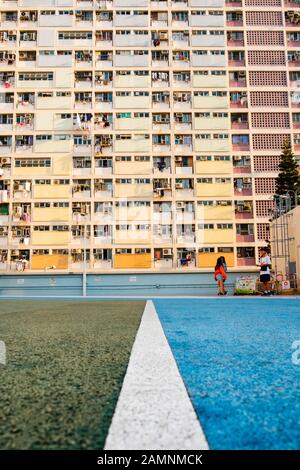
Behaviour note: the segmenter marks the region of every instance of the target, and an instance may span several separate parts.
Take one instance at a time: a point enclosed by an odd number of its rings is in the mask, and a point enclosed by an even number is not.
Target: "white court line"
[[[127,296],[123,295],[116,296],[107,294],[108,295],[96,296],[69,296],[65,295],[57,296],[59,295],[51,296],[40,296],[36,295],[30,296],[22,296],[0,295],[0,300],[27,300],[34,299],[57,300],[57,299],[74,300],[78,299],[83,300],[87,300],[91,299],[98,300],[113,300],[117,299],[126,300],[143,299],[141,300],[152,299],[196,299],[200,300],[205,299],[216,299],[221,302],[226,299],[235,300],[250,299],[254,299],[264,301],[272,299],[273,300],[300,300],[300,295],[282,296],[257,296],[249,295],[237,296],[227,295],[226,297],[213,295],[211,296],[198,295],[198,296],[171,295],[163,296],[152,295],[135,296],[131,295]]]
[[[105,450],[203,450],[208,449],[208,444],[189,397],[152,301],[147,301],[140,326],[134,343],[127,370],[117,405],[105,444]]]

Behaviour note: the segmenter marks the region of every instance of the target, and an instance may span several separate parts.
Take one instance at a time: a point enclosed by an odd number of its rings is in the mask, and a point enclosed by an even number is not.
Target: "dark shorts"
[[[260,275],[260,282],[269,282],[270,280],[270,274],[264,274]]]

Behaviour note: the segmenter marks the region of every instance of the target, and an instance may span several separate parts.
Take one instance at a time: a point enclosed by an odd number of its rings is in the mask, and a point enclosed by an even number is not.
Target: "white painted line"
[[[11,296],[7,295],[3,296],[0,295],[0,300],[32,300],[36,299],[45,300],[113,300],[145,300],[149,299],[158,300],[178,300],[182,299],[186,300],[190,299],[205,300],[217,300],[223,303],[225,299],[235,300],[252,299],[259,300],[263,302],[271,299],[279,301],[284,299],[285,300],[300,300],[300,295],[268,297],[270,296],[225,296],[227,297],[219,296],[184,296],[180,295],[166,296],[151,296],[147,295],[141,296],[116,296],[112,295],[94,296],[65,296],[67,295],[59,296]]]
[[[109,294],[101,296],[69,296],[65,295],[57,296],[59,295],[51,296],[23,296],[23,294],[19,296],[4,295],[0,295],[0,300],[16,300],[37,299],[54,300],[61,299],[70,300],[74,299],[87,300],[113,300],[117,299],[126,300],[143,299],[141,300],[152,299],[196,299],[200,300],[204,299],[216,299],[221,302],[226,299],[235,300],[250,299],[254,299],[264,301],[272,299],[273,300],[300,300],[300,295],[282,296],[255,296],[251,295],[235,296],[227,295],[226,297],[220,296],[206,296],[202,295],[194,296],[185,296],[181,295],[153,296],[146,295],[142,296],[135,296],[131,295],[127,296],[121,295],[120,296],[110,295]]]
[[[184,384],[152,301],[148,301],[141,322],[133,347],[127,371],[105,445],[105,450],[204,450],[209,448]]]

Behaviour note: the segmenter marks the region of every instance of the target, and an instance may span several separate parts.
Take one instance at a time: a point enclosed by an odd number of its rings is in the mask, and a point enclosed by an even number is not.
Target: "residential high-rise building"
[[[259,249],[268,238],[268,223],[282,143],[290,139],[296,156],[300,149],[300,0],[262,0],[0,0],[0,271],[22,269],[21,259],[28,261],[28,269],[36,270],[54,267],[67,271],[81,270],[84,262],[89,270],[117,269],[211,269],[219,255],[224,255],[229,267],[252,270],[256,263]]]

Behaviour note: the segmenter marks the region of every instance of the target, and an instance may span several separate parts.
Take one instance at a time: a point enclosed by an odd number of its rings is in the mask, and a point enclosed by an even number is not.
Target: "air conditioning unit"
[[[0,163],[3,165],[5,164],[9,164],[11,162],[11,158],[9,157],[4,157],[0,159]]]
[[[244,178],[244,182],[247,183],[251,183],[251,178]]]
[[[170,248],[166,249],[163,249],[163,255],[167,256],[168,255],[172,255],[172,249]]]
[[[183,183],[176,183],[175,186],[176,189],[183,189]]]
[[[182,162],[182,157],[175,157],[175,162]]]
[[[184,202],[176,202],[176,208],[184,208],[184,204],[185,206]]]
[[[241,161],[242,160],[242,156],[235,156],[233,157],[234,161]]]

